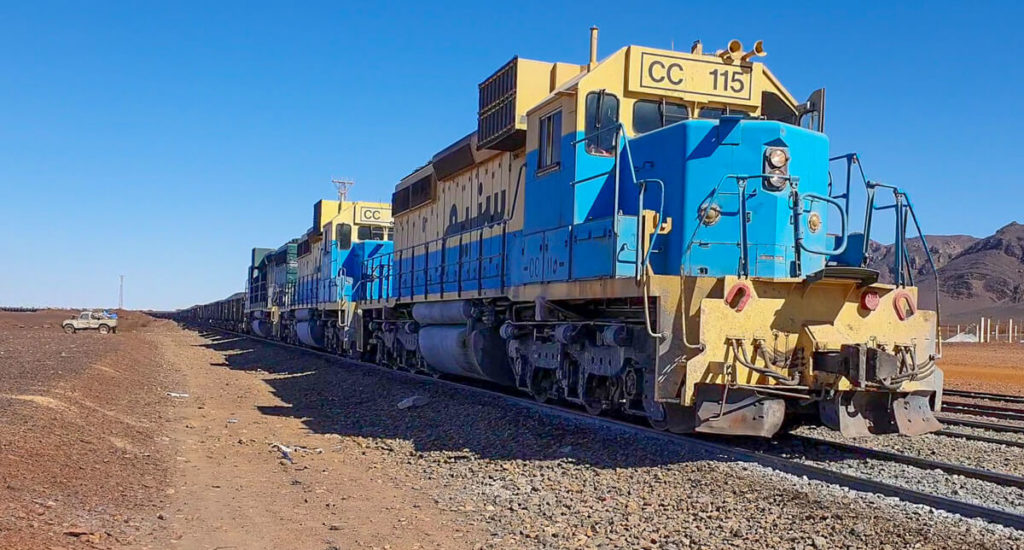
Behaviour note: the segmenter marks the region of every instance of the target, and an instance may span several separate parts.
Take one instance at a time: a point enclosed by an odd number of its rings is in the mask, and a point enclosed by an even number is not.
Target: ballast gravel
[[[464,525],[485,529],[490,538],[480,548],[722,548],[847,549],[858,548],[1024,548],[1024,533],[875,495],[859,493],[781,473],[754,464],[740,463],[688,446],[683,439],[678,444],[628,429],[612,428],[547,413],[497,397],[361,365],[345,364],[256,342],[251,353],[275,355],[280,360],[259,363],[280,365],[279,374],[302,374],[275,379],[275,393],[294,405],[290,414],[301,415],[312,430],[356,444],[395,468],[415,472],[424,482],[415,490],[429,490],[438,506],[458,513]],[[396,405],[414,395],[424,398],[419,406],[401,409]]]

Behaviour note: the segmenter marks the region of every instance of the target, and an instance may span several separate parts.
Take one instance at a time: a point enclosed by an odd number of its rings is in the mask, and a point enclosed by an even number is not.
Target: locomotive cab
[[[689,55],[630,46],[589,69],[578,79],[568,83],[528,112],[525,228],[545,229],[544,256],[565,240],[547,237],[560,226],[571,225],[568,279],[633,277],[660,314],[647,321],[658,346],[652,396],[644,402],[648,416],[659,417],[679,430],[770,436],[787,418],[807,413],[850,436],[893,431],[912,434],[939,429],[928,405],[941,402],[941,372],[937,368],[936,314],[917,310],[916,288],[904,283],[883,286],[866,266],[866,255],[850,254],[851,239],[849,189],[832,189],[829,142],[824,132],[824,90],[815,91],[805,103],[797,103],[765,66],[751,61],[765,54],[760,42],[748,53],[734,40],[727,49],[708,57],[697,44]],[[553,280],[535,272],[557,272],[556,259],[543,259],[540,270],[528,271],[523,283]],[[906,221],[897,230],[897,239],[906,239]]]

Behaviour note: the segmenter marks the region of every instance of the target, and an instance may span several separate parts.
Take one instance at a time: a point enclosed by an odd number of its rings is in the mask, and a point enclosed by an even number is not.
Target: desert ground
[[[943,357],[938,363],[945,375],[945,386],[949,388],[1016,395],[1024,395],[1024,345],[1005,343],[956,343],[943,345]]]
[[[614,433],[468,396],[464,391],[228,335],[184,329],[172,322],[128,312],[117,334],[63,334],[58,324],[67,312],[0,313],[0,549],[137,548],[141,549],[558,548],[879,548],[1001,548],[1024,546],[1023,534],[789,476],[749,464],[734,463],[635,434]],[[999,361],[1002,377],[977,377],[1005,392],[1024,390],[1009,349],[947,347],[950,382],[968,388],[968,377],[987,368],[981,357]],[[404,409],[396,405],[418,394],[427,404]]]

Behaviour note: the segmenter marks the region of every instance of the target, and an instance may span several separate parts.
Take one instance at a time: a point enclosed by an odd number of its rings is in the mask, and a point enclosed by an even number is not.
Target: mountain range
[[[1014,222],[999,229],[991,236],[980,238],[964,235],[926,235],[926,240],[937,269],[942,317],[942,324],[975,322],[981,315],[995,319],[1024,318],[1024,225]],[[934,306],[935,279],[920,240],[908,240],[907,250],[912,278],[920,289],[920,306],[930,308]],[[894,246],[870,242],[868,267],[879,270],[881,282],[893,282],[895,273]]]

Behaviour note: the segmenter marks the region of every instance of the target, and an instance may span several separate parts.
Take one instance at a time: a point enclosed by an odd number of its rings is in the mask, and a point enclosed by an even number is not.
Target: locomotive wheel
[[[537,402],[544,403],[555,397],[555,379],[554,374],[542,369],[536,369],[533,374],[533,378],[530,389],[530,393]]]
[[[614,381],[605,377],[593,376],[589,376],[582,390],[582,399],[584,407],[587,413],[594,416],[599,416],[609,409],[604,405],[609,402],[614,402],[614,395],[617,393]]]
[[[584,407],[587,413],[593,416],[599,416],[603,414],[606,410],[602,402],[598,400],[584,399],[583,401]]]
[[[694,419],[693,418],[694,413],[692,407],[684,407],[677,405],[668,404],[662,406],[666,416],[661,420],[655,420],[648,416],[647,419],[651,427],[660,431],[669,431],[675,433],[686,433],[693,430]]]

